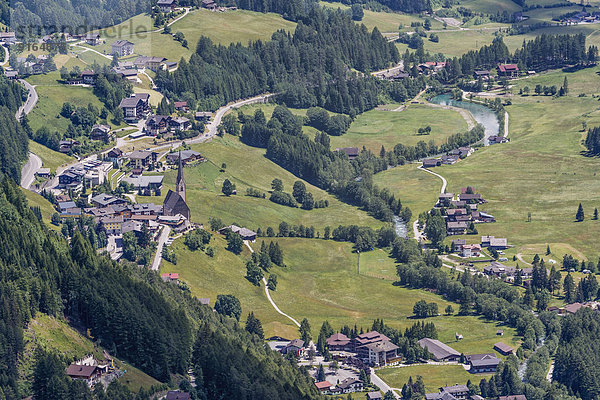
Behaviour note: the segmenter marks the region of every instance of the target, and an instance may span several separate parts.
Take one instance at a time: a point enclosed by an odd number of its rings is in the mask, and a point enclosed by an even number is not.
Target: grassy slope
[[[29,150],[40,157],[42,159],[43,167],[52,169],[50,170],[55,172],[57,168],[64,164],[70,162],[73,158],[63,153],[57,152],[31,140],[29,142]]]
[[[56,211],[51,203],[42,196],[28,190],[22,189],[22,191],[27,199],[29,206],[33,207],[35,206],[39,206],[42,214],[42,218],[46,225],[52,229],[57,230],[61,227],[51,224],[51,217]]]
[[[75,360],[92,353],[98,360],[104,360],[102,348],[98,347],[89,339],[79,333],[64,322],[43,314],[39,314],[30,323],[24,334],[26,345],[23,356],[19,361],[19,366],[23,383],[27,387],[31,384],[33,368],[35,361],[35,350],[37,346],[56,351],[68,359]],[[127,371],[120,380],[132,390],[137,391],[141,387],[148,388],[153,385],[159,384],[159,382],[136,368],[117,359],[116,363],[119,368]]]
[[[285,221],[291,224],[313,226],[320,232],[326,225],[353,224],[377,228],[384,224],[361,211],[338,200],[324,191],[306,183],[307,188],[317,200],[328,199],[330,205],[326,208],[307,211],[299,208],[292,208],[272,203],[268,199],[271,182],[276,177],[283,181],[285,191],[291,193],[293,184],[298,178],[264,157],[265,150],[244,145],[236,138],[229,137],[214,139],[211,143],[192,146],[209,160],[197,167],[187,168],[185,172],[188,193],[187,198],[192,211],[192,219],[197,222],[207,223],[209,216],[218,216],[227,224],[234,223],[247,226],[252,229],[272,227],[276,230],[280,222]],[[226,197],[221,194],[222,183],[226,178],[237,185],[238,196]],[[246,188],[253,187],[267,194],[266,199],[245,196]],[[165,178],[166,188],[173,188],[177,171],[169,171]],[[220,173],[220,166],[224,161],[227,165],[226,172]],[[145,200],[159,202],[157,198],[146,198]]]
[[[438,145],[442,144],[450,135],[467,130],[467,124],[458,112],[450,110],[433,110],[429,107],[424,105],[412,105],[400,112],[371,110],[357,117],[346,134],[338,137],[331,137],[331,148],[353,146],[361,148],[363,146],[377,154],[383,144],[389,152],[398,142],[411,147],[420,141],[428,142],[432,140]],[[415,130],[428,125],[433,129],[430,135],[419,135]]]

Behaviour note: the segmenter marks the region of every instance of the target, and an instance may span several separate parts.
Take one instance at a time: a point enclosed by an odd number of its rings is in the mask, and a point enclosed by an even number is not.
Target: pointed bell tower
[[[183,168],[182,155],[180,150],[179,152],[179,158],[178,173],[176,183],[176,189],[177,195],[178,193],[185,202],[186,200],[186,185],[183,172]]]

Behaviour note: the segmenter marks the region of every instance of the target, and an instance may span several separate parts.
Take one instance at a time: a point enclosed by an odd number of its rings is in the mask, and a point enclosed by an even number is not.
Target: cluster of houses
[[[427,393],[425,396],[425,400],[485,400],[483,396],[478,395],[474,395],[470,394],[469,388],[465,385],[456,384],[452,386],[440,387],[438,393]],[[501,396],[497,397],[497,400],[527,400],[526,395],[510,395],[506,396]]]
[[[396,81],[402,80],[409,77],[409,73],[400,68],[392,68],[387,70],[376,73],[375,76],[383,80]],[[418,73],[424,75],[429,75],[436,74],[446,67],[447,62],[441,62],[429,61],[418,65],[417,66]],[[517,78],[520,72],[517,64],[499,64],[496,69],[498,77]],[[473,76],[476,79],[481,79],[485,81],[489,80],[493,74],[488,70],[475,70]],[[589,16],[582,18],[594,18],[594,21],[600,21],[599,15]]]
[[[480,193],[467,193],[467,189],[463,188],[457,196],[457,200],[454,199],[455,195],[452,193],[443,193],[439,195],[438,200],[437,207],[446,209],[444,217],[446,222],[447,236],[456,235],[462,235],[466,233],[470,223],[478,224],[481,223],[490,223],[495,222],[494,216],[478,210],[478,205],[487,203]],[[482,247],[490,247],[483,244],[482,242]]]
[[[568,24],[591,23],[600,23],[600,11],[594,11],[591,13],[582,10],[582,11],[576,13],[568,17],[561,20],[560,22],[564,24]]]
[[[577,302],[566,305],[562,307],[552,306],[548,307],[547,310],[556,313],[560,315],[569,315],[576,314],[580,309],[584,308],[588,308],[597,312],[600,312],[600,302],[596,301],[587,301],[589,302],[581,303]]]
[[[473,154],[475,150],[471,147],[465,146],[453,150],[449,152],[445,155],[438,159],[424,159],[422,162],[422,168],[428,168],[437,167],[443,165],[452,165],[465,158]]]
[[[189,130],[191,126],[191,122],[188,118],[184,117],[176,117],[161,115],[153,115],[147,119],[144,130],[147,134],[151,136],[155,136],[161,134],[171,133],[175,131],[184,131]]]
[[[93,186],[95,186],[103,184],[107,178],[108,174],[113,168],[113,163],[108,161],[90,160],[73,166],[58,176],[58,188],[69,191],[80,192],[83,188],[84,181]]]

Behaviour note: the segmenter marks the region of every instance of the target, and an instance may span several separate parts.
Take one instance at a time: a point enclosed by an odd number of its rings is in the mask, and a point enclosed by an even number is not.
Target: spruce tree
[[[594,210],[593,218],[594,220],[598,220],[598,210],[596,207]]]
[[[583,221],[585,217],[584,216],[584,211],[581,203],[579,203],[578,209],[576,215],[576,220],[577,222],[581,222]]]

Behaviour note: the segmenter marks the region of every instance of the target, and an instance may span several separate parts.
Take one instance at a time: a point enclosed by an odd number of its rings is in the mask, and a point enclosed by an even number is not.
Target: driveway
[[[157,243],[157,248],[155,256],[153,262],[150,269],[159,272],[160,265],[162,258],[162,251],[165,243],[169,237],[171,230],[170,226],[163,226],[162,230]]]

